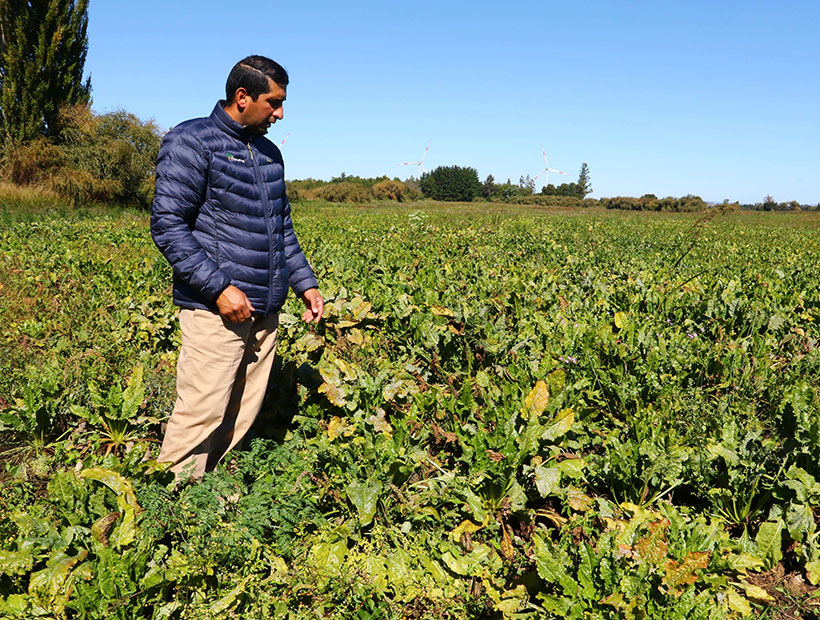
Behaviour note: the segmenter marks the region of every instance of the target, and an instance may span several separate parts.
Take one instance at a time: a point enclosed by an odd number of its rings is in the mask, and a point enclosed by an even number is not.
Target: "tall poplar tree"
[[[0,0],[0,132],[5,143],[27,141],[40,136],[55,136],[59,134],[58,113],[62,105],[90,102],[91,79],[83,80],[83,70],[87,52],[88,0]]]

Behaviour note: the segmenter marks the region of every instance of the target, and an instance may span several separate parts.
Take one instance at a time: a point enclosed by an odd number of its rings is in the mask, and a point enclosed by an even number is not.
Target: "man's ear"
[[[234,102],[240,112],[244,111],[247,104],[249,97],[248,91],[243,87],[239,87],[236,91],[234,95]]]

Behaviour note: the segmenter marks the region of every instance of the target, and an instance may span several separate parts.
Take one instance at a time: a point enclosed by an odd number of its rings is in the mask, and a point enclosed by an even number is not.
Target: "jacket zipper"
[[[273,236],[271,230],[271,224],[267,198],[263,181],[262,181],[257,163],[254,157],[250,140],[247,144],[252,162],[255,177],[261,196],[269,243],[269,280],[268,287],[267,302],[264,314],[269,314],[272,301],[271,296],[272,296],[273,262],[274,253],[273,242]]]

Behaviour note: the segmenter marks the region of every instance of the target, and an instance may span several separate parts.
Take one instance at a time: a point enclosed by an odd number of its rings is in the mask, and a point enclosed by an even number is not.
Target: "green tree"
[[[584,198],[593,191],[589,174],[589,166],[585,161],[581,166],[578,180],[576,188],[577,188],[577,194],[580,198]]]
[[[489,174],[485,180],[482,187],[482,196],[485,198],[490,198],[496,193],[497,187],[495,183],[495,180],[492,174]]]
[[[421,189],[425,196],[438,200],[449,201],[470,201],[481,194],[482,186],[475,168],[455,166],[440,166],[431,172],[422,175],[420,182]]]
[[[0,0],[0,126],[4,142],[24,142],[40,136],[55,137],[59,135],[59,110],[63,105],[89,102],[91,89],[90,78],[83,82],[82,76],[87,50],[88,0]]]

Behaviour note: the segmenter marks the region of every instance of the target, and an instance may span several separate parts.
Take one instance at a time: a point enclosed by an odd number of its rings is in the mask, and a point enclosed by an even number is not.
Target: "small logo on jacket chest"
[[[239,157],[231,152],[226,152],[226,156],[229,161],[234,161],[242,163],[244,163],[247,161],[243,158]]]

